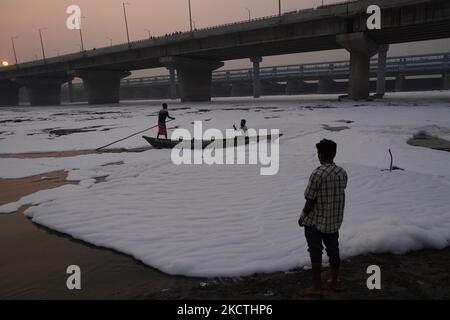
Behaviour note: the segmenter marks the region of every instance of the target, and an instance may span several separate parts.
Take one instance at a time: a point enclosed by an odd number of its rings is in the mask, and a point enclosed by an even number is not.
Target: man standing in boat
[[[167,134],[166,119],[168,118],[172,120],[175,120],[175,118],[170,116],[168,110],[168,105],[165,103],[162,104],[163,110],[162,108],[159,112],[158,119],[158,130],[157,139],[158,137],[158,140],[160,135],[164,135],[166,140],[168,139]]]
[[[246,125],[246,120],[244,119],[242,119],[240,124],[240,128],[238,129],[233,123],[233,127],[235,131],[239,131],[241,133],[245,135],[246,134],[247,134],[248,129]]]

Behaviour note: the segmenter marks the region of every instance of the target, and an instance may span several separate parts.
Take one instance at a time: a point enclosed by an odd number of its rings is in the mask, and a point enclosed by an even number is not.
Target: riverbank
[[[258,299],[290,299],[297,290],[309,284],[311,275],[309,270],[298,269],[287,272],[254,275],[249,277],[212,279],[170,276],[143,264],[129,256],[111,250],[99,248],[33,223],[22,213],[28,207],[23,207],[16,212],[8,215],[0,215],[2,254],[0,258],[0,299]],[[335,294],[325,289],[324,299],[450,299],[450,247],[443,250],[423,250],[402,255],[382,254],[369,254],[355,257],[343,261],[342,271],[343,291]],[[0,204],[10,202],[30,193],[63,185],[70,182],[65,180],[68,173],[61,171],[20,179],[2,179],[0,185],[4,191],[0,197]],[[73,264],[80,265],[82,272],[82,291],[69,291],[66,287],[66,267]],[[374,264],[380,266],[382,274],[382,290],[369,291],[366,286],[367,267]],[[328,268],[323,271],[324,283],[328,276]]]

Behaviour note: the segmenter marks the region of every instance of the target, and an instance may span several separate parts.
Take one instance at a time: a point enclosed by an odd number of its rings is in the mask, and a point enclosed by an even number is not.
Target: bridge
[[[328,93],[344,92],[348,84],[347,80],[349,75],[350,65],[348,61],[331,61],[329,62],[288,65],[265,67],[260,68],[259,76],[262,86],[260,95],[275,94]],[[411,89],[420,90],[432,89],[437,90],[450,90],[450,78],[444,71],[449,69],[450,61],[450,52],[445,53],[416,55],[392,57],[387,58],[385,76],[391,78],[392,85],[388,86],[391,91],[403,91]],[[253,68],[245,68],[212,72],[212,96],[249,96],[255,94],[253,86],[255,79]],[[125,79],[121,81],[121,98],[130,99],[170,98],[170,76],[166,75]],[[372,59],[370,65],[370,79],[376,78],[378,74],[378,59]],[[81,85],[74,86],[74,90],[82,90]],[[335,80],[343,80],[337,84]]]
[[[314,93],[344,93],[348,88],[348,79],[350,67],[349,61],[329,61],[329,62],[260,67],[261,95],[284,95]],[[450,77],[442,70],[448,70],[450,62],[450,52],[443,53],[388,57],[386,61],[386,90],[391,91],[426,90],[450,90]],[[250,96],[255,94],[253,86],[255,80],[254,73],[252,68],[237,69],[216,71],[212,72],[212,96],[228,97],[233,96]],[[128,100],[139,99],[170,99],[171,78],[168,74],[156,76],[122,79],[120,85],[120,98]],[[62,96],[65,101],[86,101],[87,95],[81,83],[75,83],[71,85],[63,85]],[[372,58],[370,67],[371,88],[376,89],[376,78],[378,74],[378,59]],[[179,97],[179,86],[177,77],[175,78],[177,93],[176,97]]]
[[[260,96],[261,84],[260,62],[264,56],[337,49],[344,48],[350,52],[348,79],[348,96],[355,100],[369,98],[370,59],[378,53],[377,92],[381,96],[385,90],[386,64],[386,53],[390,44],[446,38],[450,38],[450,1],[444,0],[360,0],[286,13],[282,15],[197,30],[190,32],[180,32],[167,36],[81,52],[2,68],[0,72],[0,104],[17,104],[19,88],[23,85],[27,90],[32,105],[59,104],[61,97],[61,85],[76,76],[82,79],[90,104],[119,102],[120,81],[134,70],[166,67],[170,74],[170,94],[172,98],[176,96],[176,75],[178,79],[180,101],[208,101],[211,97],[212,71],[223,66],[223,61],[248,58],[253,62],[253,88],[255,97]],[[367,7],[375,4],[381,8],[381,30],[367,30]],[[447,68],[443,73],[450,74]]]

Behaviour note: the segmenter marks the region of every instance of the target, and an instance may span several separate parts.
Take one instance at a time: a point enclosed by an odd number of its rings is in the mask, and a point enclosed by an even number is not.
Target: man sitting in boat
[[[162,108],[159,112],[158,119],[158,128],[159,128],[157,136],[158,140],[160,135],[164,135],[166,140],[167,139],[167,134],[166,119],[168,118],[172,120],[175,120],[175,118],[170,116],[168,112],[168,105],[165,103],[162,104],[163,110]]]
[[[233,127],[235,131],[239,131],[240,134],[247,134],[248,129],[246,125],[246,120],[244,119],[242,119],[240,124],[240,128],[238,130],[237,128],[234,123],[233,126]]]

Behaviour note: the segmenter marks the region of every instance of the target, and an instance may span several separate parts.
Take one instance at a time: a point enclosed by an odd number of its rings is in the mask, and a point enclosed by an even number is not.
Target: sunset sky
[[[82,25],[85,48],[89,49],[108,46],[111,38],[115,44],[127,41],[123,16],[122,0],[0,0],[0,59],[14,63],[10,37],[18,36],[15,42],[19,63],[42,57],[38,32],[38,28],[47,28],[43,33],[46,56],[56,56],[58,51],[62,54],[80,51],[80,40],[78,31],[67,29],[65,23],[68,16],[65,9],[70,5],[75,4],[80,6],[84,17]],[[148,32],[144,29],[149,29],[154,36],[162,35],[176,31],[183,31],[189,29],[188,0],[128,0],[127,13],[131,40],[148,38]],[[244,8],[249,8],[253,18],[276,14],[278,10],[278,0],[191,0],[192,5],[193,19],[197,28],[205,27],[248,19],[248,11]],[[263,58],[263,66],[323,61],[337,59],[348,59],[348,54],[343,50],[339,50],[281,56],[267,57]],[[392,46],[389,55],[430,53],[450,51],[450,39]],[[321,0],[282,0],[282,11],[289,11],[321,5]],[[251,63],[247,60],[227,61],[224,68],[249,67]],[[134,72],[134,76],[150,74],[166,74],[164,69],[149,70]],[[325,0],[325,4],[339,1]]]

